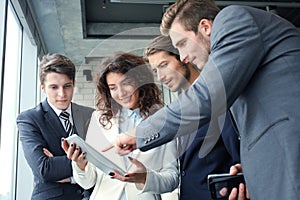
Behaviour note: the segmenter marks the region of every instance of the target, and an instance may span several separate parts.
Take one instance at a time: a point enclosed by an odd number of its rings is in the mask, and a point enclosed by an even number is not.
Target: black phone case
[[[231,175],[227,174],[221,175],[218,174],[214,175],[209,175],[208,178],[208,183],[209,189],[211,193],[211,197],[214,199],[227,199],[231,191],[234,187],[238,188],[240,183],[245,183],[244,177],[242,173],[240,173],[236,175]],[[226,187],[228,192],[227,192],[226,196],[221,196],[219,193],[220,190],[225,187]]]

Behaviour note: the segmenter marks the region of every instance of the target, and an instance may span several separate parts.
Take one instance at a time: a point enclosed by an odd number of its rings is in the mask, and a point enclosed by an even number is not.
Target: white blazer
[[[142,184],[128,183],[113,179],[108,175],[104,173],[99,169],[95,167],[92,163],[88,163],[84,171],[80,169],[75,162],[72,162],[73,170],[73,175],[77,183],[84,188],[88,189],[95,186],[90,198],[90,200],[120,200],[124,188],[127,200],[178,200],[178,193],[179,175],[177,157],[177,145],[175,140],[166,144],[148,151],[146,152],[142,152],[138,150],[133,151],[132,157],[142,162],[147,169],[146,183]],[[100,134],[104,134],[107,139],[111,140],[119,134],[118,120],[112,120],[113,124],[110,129],[104,129],[100,124],[98,120],[99,118],[99,112],[95,111],[92,116],[90,126],[97,124],[97,131],[94,127],[88,129],[86,141],[92,141],[97,142]],[[123,166],[125,166],[125,162],[122,158]],[[167,194],[160,195],[160,194],[165,193]],[[129,167],[128,171],[130,171]]]

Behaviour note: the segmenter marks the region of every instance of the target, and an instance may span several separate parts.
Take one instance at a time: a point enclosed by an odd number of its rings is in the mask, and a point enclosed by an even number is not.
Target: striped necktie
[[[74,130],[73,131],[73,127],[69,119],[69,115],[70,115],[68,112],[64,111],[63,110],[59,116],[62,120],[63,118],[64,123],[64,127],[69,136],[73,134]]]

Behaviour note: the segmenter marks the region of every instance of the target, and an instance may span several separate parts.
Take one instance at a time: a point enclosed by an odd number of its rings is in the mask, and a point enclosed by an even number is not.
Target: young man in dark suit
[[[220,136],[212,150],[204,157],[202,159],[199,155],[200,150],[209,127],[209,123],[202,127],[192,134],[186,135],[179,137],[179,145],[180,167],[181,174],[180,193],[180,200],[198,200],[199,198],[207,200],[211,199],[209,188],[207,182],[207,177],[209,174],[228,173],[231,166],[240,162],[239,149],[240,147],[238,135],[234,128],[230,118],[230,114],[228,112],[222,129],[218,127],[214,129]],[[158,81],[162,83],[169,88],[171,92],[176,92],[180,93],[190,87],[200,74],[200,71],[197,67],[190,63],[184,63],[180,61],[179,53],[178,50],[173,47],[171,40],[168,36],[161,35],[152,40],[150,44],[147,47],[145,53],[145,58],[149,63]],[[219,126],[217,119],[214,119],[215,122],[210,123]]]
[[[31,199],[36,200],[54,199],[59,200],[79,200],[85,198],[89,193],[73,181],[72,176],[72,171],[71,162],[66,156],[64,151],[61,147],[61,138],[65,138],[72,134],[77,134],[84,139],[85,137],[91,115],[94,109],[76,104],[71,102],[73,95],[75,84],[75,77],[76,69],[74,64],[65,56],[58,54],[48,55],[44,56],[40,64],[40,82],[42,91],[46,94],[47,99],[38,104],[36,107],[23,112],[17,117],[17,124],[19,131],[20,139],[24,152],[25,157],[31,169],[34,176],[34,188]]]

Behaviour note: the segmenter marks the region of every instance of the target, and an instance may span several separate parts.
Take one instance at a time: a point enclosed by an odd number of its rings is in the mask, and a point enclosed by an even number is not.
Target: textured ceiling
[[[164,10],[174,1],[154,1],[132,0],[115,0],[115,2],[141,2],[139,3],[113,3],[108,0],[26,0],[33,14],[41,42],[44,49],[45,53],[62,53],[68,56],[78,65],[94,57],[104,56],[112,51],[120,50],[133,51],[139,52],[149,41],[150,39],[160,33],[158,29]],[[254,6],[263,9],[268,9],[287,19],[300,28],[300,0],[286,1],[253,1],[236,0],[238,1],[216,1],[221,8],[231,4],[238,4]],[[24,1],[19,0],[20,3]]]

